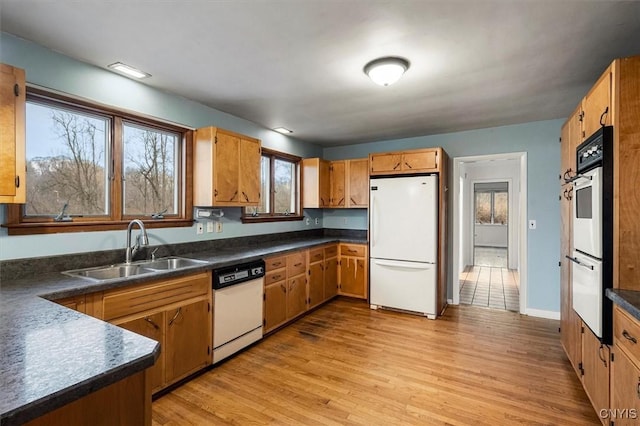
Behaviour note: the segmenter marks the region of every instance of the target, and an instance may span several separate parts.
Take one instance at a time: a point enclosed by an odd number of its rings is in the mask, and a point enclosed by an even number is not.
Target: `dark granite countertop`
[[[99,389],[152,366],[159,353],[159,346],[155,341],[61,306],[49,301],[66,297],[126,286],[159,278],[168,278],[216,268],[333,242],[367,243],[363,239],[320,236],[262,243],[185,254],[181,256],[204,260],[208,263],[172,271],[166,271],[125,278],[95,282],[68,276],[55,272],[12,280],[3,278],[0,288],[0,348],[2,355],[0,362],[0,425],[15,425],[33,419]]]
[[[640,321],[640,291],[615,289],[606,289],[606,295],[607,297],[626,311],[637,320]]]

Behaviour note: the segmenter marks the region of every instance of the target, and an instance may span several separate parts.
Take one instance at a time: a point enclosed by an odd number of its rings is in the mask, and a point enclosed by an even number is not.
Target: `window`
[[[261,162],[261,195],[260,204],[256,207],[248,207],[244,209],[243,222],[252,222],[286,220],[302,220],[299,190],[299,172],[300,158],[263,148]]]
[[[508,222],[508,201],[507,182],[496,184],[475,184],[475,224],[499,224],[506,225]]]
[[[63,97],[56,96],[30,88],[27,95],[26,118],[27,198],[25,206],[8,206],[7,225],[10,234],[22,234],[114,229],[121,229],[133,218],[148,220],[149,227],[190,226],[192,222],[191,199],[186,183],[190,180],[186,166],[191,131],[186,129]]]

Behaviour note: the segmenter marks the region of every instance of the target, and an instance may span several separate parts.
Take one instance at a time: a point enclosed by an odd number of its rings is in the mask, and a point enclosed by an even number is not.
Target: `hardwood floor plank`
[[[155,401],[153,405],[153,425],[195,424],[204,425],[246,424],[391,425],[466,425],[529,424],[596,425],[600,423],[561,347],[557,331],[558,321],[522,316],[516,313],[469,306],[451,306],[440,319],[436,320],[384,310],[372,311],[365,302],[346,299],[337,299],[229,360]]]

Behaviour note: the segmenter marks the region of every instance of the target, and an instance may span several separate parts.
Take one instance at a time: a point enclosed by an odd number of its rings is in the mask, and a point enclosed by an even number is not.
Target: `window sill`
[[[273,222],[296,221],[300,221],[304,219],[304,216],[298,215],[290,215],[288,216],[259,216],[255,217],[251,216],[241,216],[242,223],[260,223]]]
[[[33,223],[25,222],[17,224],[4,224],[1,226],[8,229],[8,235],[22,235],[45,234],[83,232],[103,231],[112,230],[122,230],[127,228],[129,221],[93,221],[71,222],[43,222]],[[143,220],[145,227],[149,229],[156,228],[181,227],[193,226],[193,220],[189,219],[162,219],[160,220]]]

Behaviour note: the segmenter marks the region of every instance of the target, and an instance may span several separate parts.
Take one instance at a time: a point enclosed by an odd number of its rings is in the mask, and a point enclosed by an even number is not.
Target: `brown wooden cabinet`
[[[324,266],[325,268],[324,259],[324,249],[321,247],[307,250],[309,254],[308,261],[308,309],[312,308],[320,304],[325,300],[324,291]]]
[[[614,342],[611,366],[611,410],[608,417],[615,421],[615,426],[638,424],[640,417],[640,342],[640,322],[630,316],[616,305],[614,309]]]
[[[307,254],[305,249],[286,256],[287,282],[287,320],[293,319],[306,311],[307,303],[307,267],[306,260]]]
[[[24,70],[0,63],[0,193],[0,203],[25,203],[26,199],[25,118],[26,111],[25,80],[25,74]]]
[[[157,391],[211,364],[212,326],[211,295],[211,272],[204,272],[165,280],[159,280],[134,286],[106,291],[99,297],[91,297],[94,301],[93,312],[95,316],[158,341],[162,347],[159,359],[148,372],[152,385],[152,391]]]
[[[325,208],[329,207],[331,194],[330,179],[329,173],[330,167],[330,162],[319,158],[308,158],[302,160],[302,182],[303,180],[302,190],[303,208]]]
[[[369,194],[368,187],[368,158],[362,159],[339,160],[330,162],[319,158],[307,158],[302,161],[302,178],[303,182],[302,189],[303,208],[367,208]]]
[[[339,161],[331,161],[330,166],[330,207],[337,208],[346,207],[346,162],[344,159]]]
[[[368,158],[363,159],[355,159],[347,160],[347,207],[352,208],[364,208],[368,207],[369,195],[369,191]]]
[[[260,140],[226,130],[214,127],[197,129],[194,147],[194,205],[205,206],[229,206],[233,207],[256,206],[260,203],[261,172],[261,144]]]
[[[287,305],[286,256],[274,256],[265,259],[265,277],[264,300],[263,311],[264,315],[263,328],[263,333],[267,333],[283,324],[287,321],[287,313],[286,309]]]
[[[561,168],[559,176],[560,182],[561,238],[560,262],[561,266],[560,271],[561,323],[560,327],[562,344],[569,359],[577,374],[580,374],[579,366],[582,361],[581,320],[572,307],[572,271],[573,263],[566,256],[572,256],[573,249],[572,244],[573,186],[568,182],[576,173],[576,148],[581,139],[580,123],[580,109],[578,108],[562,128],[561,141]]]
[[[367,246],[362,244],[342,244],[341,242],[339,249],[340,256],[339,261],[339,289],[338,294],[353,297],[367,299],[368,295],[367,260]]]
[[[612,125],[612,107],[611,103],[612,85],[612,66],[610,66],[601,76],[584,98],[582,101],[582,111],[581,115],[582,123],[582,139],[589,137],[603,125]]]
[[[370,175],[385,175],[419,173],[427,173],[439,171],[439,160],[438,156],[440,148],[429,148],[407,151],[383,153],[373,153],[369,155]]]
[[[584,388],[596,412],[609,409],[609,381],[610,351],[609,346],[602,344],[599,340],[583,322],[582,331],[582,380]]]
[[[162,312],[144,316],[118,324],[121,327],[159,342],[163,342],[163,335],[166,329],[164,323],[164,316]],[[152,393],[162,389],[164,384],[165,358],[165,351],[161,348],[160,354],[154,365],[148,369],[147,375],[147,379],[150,383]]]
[[[200,300],[195,302],[182,305],[165,311],[165,319],[166,334],[165,345],[166,349],[165,360],[165,379],[166,383],[172,383],[204,367],[209,363],[211,351],[211,329],[204,325],[211,321],[210,310],[210,302],[206,300]]]
[[[323,280],[324,284],[324,299],[328,300],[336,296],[338,292],[338,244],[333,244],[324,248],[324,275]]]
[[[61,299],[54,300],[54,302],[58,304],[82,313],[87,313],[85,300],[85,295],[77,295],[79,296],[74,296]]]

